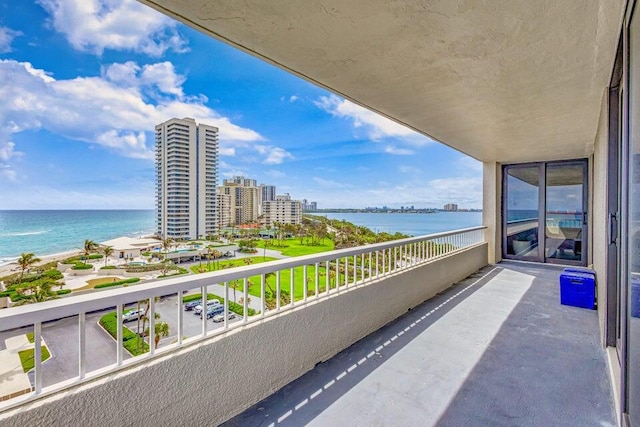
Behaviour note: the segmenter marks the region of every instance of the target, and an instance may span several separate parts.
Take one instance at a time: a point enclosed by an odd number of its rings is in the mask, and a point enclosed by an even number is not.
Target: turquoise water
[[[0,264],[17,257],[23,252],[34,252],[37,256],[46,255],[82,248],[85,239],[90,239],[96,242],[100,242],[122,236],[138,236],[152,234],[154,230],[154,210],[38,210],[36,211],[0,211]]]
[[[37,211],[0,211],[0,265],[16,258],[23,252],[34,252],[37,256],[48,255],[82,248],[85,238],[100,242],[122,236],[138,236],[152,234],[154,230],[155,213],[151,210],[77,210],[51,211],[39,210]],[[330,218],[343,219],[358,225],[365,226],[375,231],[392,233],[399,232],[416,236],[480,225],[482,214],[477,212],[441,212],[430,214],[330,213],[321,214]]]
[[[374,231],[392,233],[399,232],[405,234],[417,236],[435,233],[470,227],[478,226],[482,224],[482,212],[440,212],[427,214],[399,213],[328,213],[324,212],[320,215],[330,218],[344,220],[352,223],[369,228]]]

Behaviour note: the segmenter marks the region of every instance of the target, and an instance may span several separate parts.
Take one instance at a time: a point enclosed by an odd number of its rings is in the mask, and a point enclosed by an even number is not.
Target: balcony
[[[354,248],[199,275],[170,279],[8,309],[0,312],[1,341],[34,332],[35,371],[28,377],[19,369],[4,373],[2,396],[23,395],[0,402],[0,420],[21,425],[25,417],[74,424],[79,421],[77,412],[57,409],[82,405],[84,417],[100,417],[112,404],[119,406],[116,417],[129,417],[131,396],[143,396],[154,407],[148,407],[166,424],[172,416],[175,423],[186,414],[195,422],[222,422],[364,337],[446,288],[486,265],[487,250],[482,227]],[[133,357],[123,346],[131,336],[124,327],[123,314],[139,301],[145,301],[149,308],[149,330],[155,330],[155,313],[162,313],[162,320],[172,324],[173,335],[156,343],[153,339],[140,355]],[[240,317],[217,325],[206,318],[197,319],[183,311],[182,301],[190,295],[198,295],[206,301],[211,293],[224,296],[224,311],[230,311],[230,298],[240,302]],[[112,340],[95,322],[110,311],[119,331]],[[178,411],[169,411],[169,402],[184,401],[203,382],[212,385]],[[248,384],[248,388],[238,387],[221,400],[216,390],[226,389],[232,384]],[[41,364],[39,343],[45,344],[53,357]],[[259,289],[258,296],[249,296],[249,278]],[[294,281],[308,284],[301,289],[294,286]],[[218,402],[215,406],[203,405],[205,400]],[[231,283],[241,283],[240,288],[231,289]],[[270,289],[277,295],[269,302]],[[232,296],[237,291],[243,300]],[[16,390],[7,389],[15,382]]]
[[[33,375],[5,373],[0,395],[26,393],[0,403],[0,420],[19,425],[36,420],[66,424],[109,419],[121,424],[143,412],[146,420],[163,424],[180,423],[187,417],[196,425],[221,423],[239,413],[228,425],[316,424],[340,425],[357,420],[359,424],[421,425],[516,425],[615,425],[604,351],[599,345],[597,313],[558,304],[558,267],[511,263],[487,266],[487,248],[481,227],[279,261],[201,275],[176,278],[0,311],[1,342],[33,331],[35,342],[45,342],[55,357],[41,364],[36,361]],[[133,358],[125,348],[122,315],[135,301],[148,300],[150,323],[157,313],[172,326],[174,333]],[[224,296],[224,313],[229,313],[234,283],[240,283],[241,316],[220,324],[198,319],[183,310],[182,300],[197,293],[206,301],[211,293]],[[115,311],[119,334],[112,340],[95,322],[108,311]],[[306,287],[291,300],[283,299],[301,268]],[[259,297],[250,296],[247,284],[258,276]],[[268,302],[269,276],[277,294],[281,297]],[[133,396],[144,396],[143,409],[130,403]],[[82,412],[68,411],[69,406],[82,408]]]

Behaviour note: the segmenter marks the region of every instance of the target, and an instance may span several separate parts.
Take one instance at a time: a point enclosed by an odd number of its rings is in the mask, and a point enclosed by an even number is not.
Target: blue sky
[[[132,0],[47,0],[11,2],[0,0],[0,209],[105,209],[128,208],[153,209],[154,201],[153,125],[174,117],[188,117],[220,127],[220,180],[239,173],[276,186],[279,194],[287,192],[297,199],[316,200],[321,208],[339,207],[394,206],[440,207],[449,201],[468,208],[481,208],[481,164],[472,159],[270,65],[201,34]]]

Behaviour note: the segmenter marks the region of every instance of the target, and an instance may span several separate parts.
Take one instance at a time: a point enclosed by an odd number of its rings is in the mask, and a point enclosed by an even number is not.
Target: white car
[[[223,314],[218,314],[214,316],[213,317],[213,322],[219,323],[224,321],[224,317]],[[228,320],[234,319],[236,316],[236,314],[231,312],[229,313],[228,314]]]
[[[136,320],[144,314],[144,310],[139,310],[135,309],[127,312],[122,315],[123,322],[126,322]]]
[[[194,315],[199,315],[202,313],[203,309],[203,307],[201,303],[194,308]],[[211,307],[215,305],[219,305],[221,304],[220,301],[216,300],[212,300],[207,302],[207,307]]]

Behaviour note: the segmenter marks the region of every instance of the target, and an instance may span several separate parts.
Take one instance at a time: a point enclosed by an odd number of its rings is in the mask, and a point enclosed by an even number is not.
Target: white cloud
[[[0,81],[6,82],[0,88],[0,147],[6,153],[11,135],[29,129],[42,129],[74,139],[107,147],[124,156],[136,158],[153,158],[145,132],[153,132],[154,126],[173,117],[191,117],[200,122],[217,126],[220,130],[220,142],[226,154],[232,153],[233,144],[264,140],[256,131],[238,126],[205,105],[206,96],[186,96],[183,92],[184,77],[177,74],[170,62],[139,66],[133,62],[114,64],[104,67],[100,76],[82,77],[66,80],[57,80],[44,70],[36,69],[29,63],[22,63],[12,60],[0,60]]]
[[[5,53],[11,52],[12,50],[11,44],[12,44],[14,38],[23,34],[19,31],[15,31],[7,27],[0,26],[0,54]]]
[[[49,13],[51,26],[57,31],[65,35],[70,44],[77,50],[90,52],[101,55],[105,49],[124,50],[144,53],[156,57],[160,56],[169,49],[179,52],[187,51],[186,40],[176,31],[176,21],[134,0],[38,0],[39,4]]]
[[[298,96],[292,95],[291,97],[290,95],[289,102],[291,102],[292,103],[297,101],[299,99]]]
[[[402,148],[391,146],[387,146],[384,151],[389,154],[400,155],[410,155],[414,154],[414,151],[410,149]]]
[[[265,145],[256,145],[255,148],[258,153],[265,156],[265,158],[262,163],[267,164],[279,164],[283,163],[287,159],[292,159],[295,157],[293,155],[282,148]]]
[[[425,145],[433,141],[408,128],[380,115],[335,95],[321,96],[318,101],[314,102],[316,106],[327,112],[335,117],[344,118],[352,121],[354,127],[363,129],[372,140],[377,141],[390,137],[400,139],[405,142],[418,146]]]
[[[481,174],[483,170],[483,166],[481,162],[471,157],[467,156],[463,156],[457,160],[456,165],[461,172],[476,174],[480,173]]]
[[[414,175],[418,175],[422,173],[421,169],[415,166],[407,165],[402,165],[398,167],[398,169],[401,173]]]
[[[235,156],[236,152],[236,149],[233,147],[219,147],[218,153],[222,156]]]

